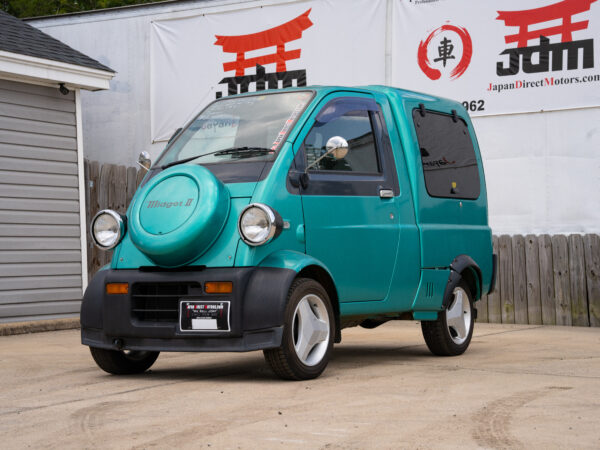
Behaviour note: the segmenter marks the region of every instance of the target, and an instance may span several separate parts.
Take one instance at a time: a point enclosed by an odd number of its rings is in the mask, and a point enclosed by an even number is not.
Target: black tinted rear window
[[[426,110],[424,117],[419,109],[415,109],[412,113],[420,149],[426,188],[429,195],[435,197],[470,199],[478,199],[480,192],[480,179],[474,147],[465,121],[457,117],[456,121],[451,115]]]

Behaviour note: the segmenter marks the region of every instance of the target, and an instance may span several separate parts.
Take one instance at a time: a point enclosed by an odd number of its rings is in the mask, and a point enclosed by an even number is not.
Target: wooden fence
[[[498,255],[498,267],[496,289],[491,295],[484,295],[478,305],[478,322],[582,326],[600,326],[600,236],[593,234],[584,235],[574,234],[569,236],[561,235],[494,236],[494,250]]]
[[[600,326],[600,235],[566,235],[493,236],[494,250],[498,255],[498,268],[496,288],[492,294],[484,296],[477,304],[479,322],[529,324],[589,326]],[[85,161],[87,219],[88,228],[91,219],[99,210],[108,208],[124,213],[145,173],[144,169]],[[100,251],[92,242],[88,231],[88,272],[90,277],[102,266],[110,262],[112,251]]]
[[[88,273],[90,278],[96,273],[99,268],[109,263],[113,252],[98,249],[93,243],[89,230],[91,220],[97,212],[103,209],[111,209],[124,214],[140,182],[145,174],[145,170],[111,164],[100,165],[97,161],[86,161],[84,166],[86,193],[86,206],[87,242]]]

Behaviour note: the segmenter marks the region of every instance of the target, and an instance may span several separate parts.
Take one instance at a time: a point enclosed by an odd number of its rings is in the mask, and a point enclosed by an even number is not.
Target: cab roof
[[[368,93],[377,93],[382,94],[388,97],[393,96],[402,101],[418,101],[428,103],[446,102],[459,103],[455,100],[400,88],[382,85],[350,86],[328,85],[308,85],[310,86],[284,88],[280,89],[271,89],[258,92],[249,92],[237,95],[249,95],[266,94],[310,90],[316,92],[320,98],[330,93],[342,90],[347,91],[363,92]],[[221,98],[226,98],[229,96],[225,96]]]

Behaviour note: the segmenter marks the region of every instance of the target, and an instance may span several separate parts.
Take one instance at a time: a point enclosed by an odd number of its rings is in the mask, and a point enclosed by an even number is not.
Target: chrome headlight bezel
[[[101,249],[106,250],[112,249],[118,245],[121,241],[125,233],[125,222],[121,214],[109,209],[105,209],[98,212],[94,217],[91,222],[90,227],[90,233],[93,241],[95,245]],[[112,218],[115,222],[117,226],[117,232],[115,236],[108,245],[104,245],[100,243],[95,233],[94,227],[99,217],[105,215],[107,215]]]
[[[244,208],[241,212],[238,219],[238,232],[242,240],[248,245],[254,247],[266,244],[279,235],[283,228],[283,221],[280,215],[273,209],[267,205],[260,203],[251,203]],[[244,231],[243,228],[242,221],[246,213],[253,208],[258,208],[263,214],[264,212],[268,225],[268,230],[264,238],[258,241],[250,239]]]

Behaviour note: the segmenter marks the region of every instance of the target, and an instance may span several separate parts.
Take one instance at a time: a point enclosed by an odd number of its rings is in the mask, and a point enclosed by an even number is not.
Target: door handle
[[[379,194],[380,198],[392,198],[394,197],[394,193],[392,189],[385,189],[383,188],[379,190]]]

